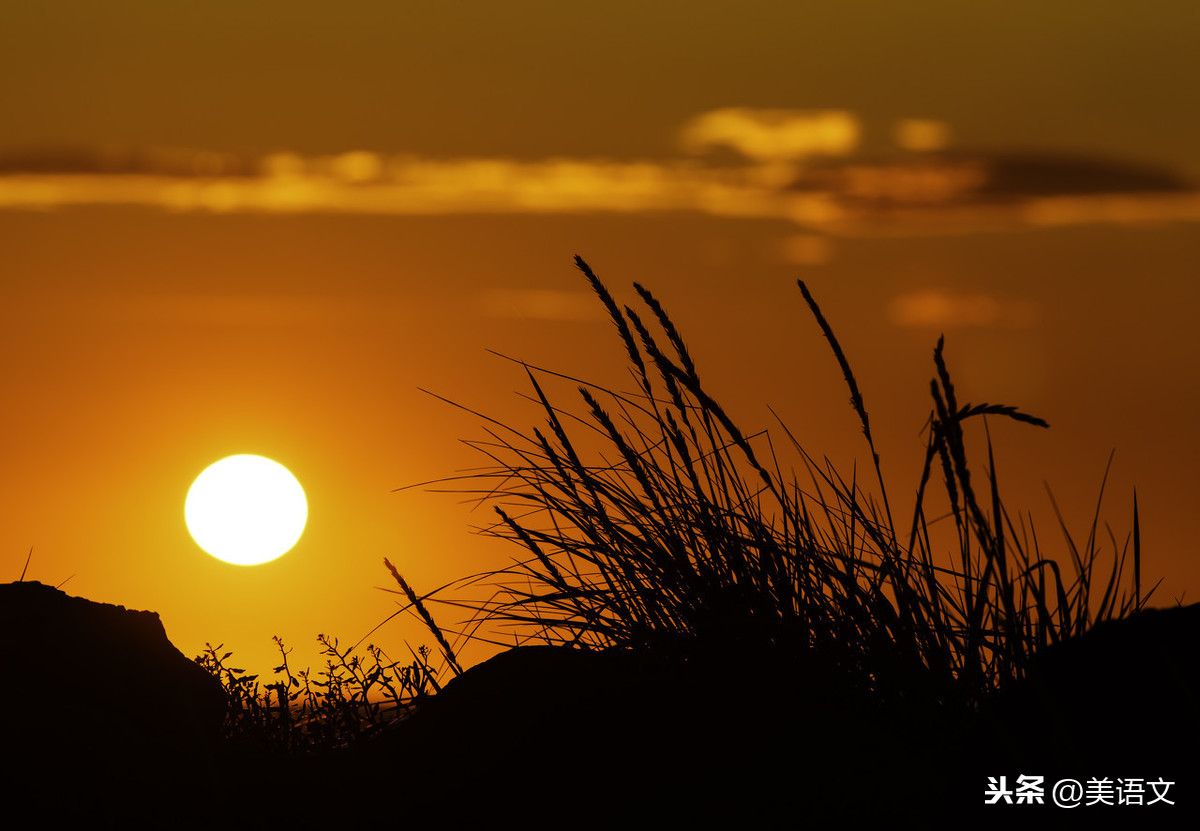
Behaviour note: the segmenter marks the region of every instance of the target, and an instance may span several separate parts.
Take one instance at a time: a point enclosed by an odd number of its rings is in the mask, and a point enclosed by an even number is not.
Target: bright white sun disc
[[[242,565],[255,565],[275,559],[290,550],[300,538],[307,519],[307,504],[304,492],[296,478],[283,466],[265,457],[254,455],[234,455],[212,464],[199,475],[189,490],[185,505],[185,518],[188,529],[199,546],[213,556],[230,563]]]

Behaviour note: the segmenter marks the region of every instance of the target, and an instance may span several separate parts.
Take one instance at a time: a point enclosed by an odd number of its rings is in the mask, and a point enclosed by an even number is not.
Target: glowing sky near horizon
[[[851,355],[901,494],[919,460],[933,341],[942,330],[964,398],[1016,404],[1052,422],[1047,434],[999,427],[1004,479],[1039,516],[1039,540],[1057,543],[1041,481],[1048,478],[1075,531],[1088,521],[1109,449],[1118,451],[1105,502],[1118,539],[1127,531],[1132,488],[1137,485],[1147,563],[1167,576],[1161,603],[1200,587],[1189,527],[1197,492],[1200,346],[1192,331],[1200,209],[1194,190],[972,197],[978,171],[1008,153],[1138,164],[1200,182],[1200,6],[1169,0],[1135,10],[1116,0],[1081,5],[1023,0],[988,7],[945,0],[814,5],[758,0],[740,2],[563,4],[540,0],[439,4],[271,2],[171,6],[139,0],[107,5],[51,0],[0,6],[0,239],[7,263],[0,284],[0,420],[0,565],[16,577],[32,544],[31,576],[95,599],[159,611],[172,638],[187,654],[220,640],[258,670],[272,665],[272,633],[303,651],[320,631],[352,642],[394,610],[380,562],[387,555],[420,591],[512,556],[468,534],[481,519],[451,496],[390,490],[482,463],[457,441],[480,436],[479,421],[416,392],[420,386],[527,426],[521,373],[485,348],[620,386],[625,378],[610,326],[569,263],[582,253],[621,295],[637,279],[663,297],[722,402],[755,427],[770,427],[769,402],[821,453],[848,465],[862,451],[836,368],[795,297],[797,276],[812,286]],[[192,475],[211,460],[240,452],[287,460],[315,506],[310,529],[290,555],[256,569],[230,570],[193,551],[177,512]],[[382,643],[422,642],[417,625],[381,632]],[[822,183],[814,192],[788,188],[804,175]]]

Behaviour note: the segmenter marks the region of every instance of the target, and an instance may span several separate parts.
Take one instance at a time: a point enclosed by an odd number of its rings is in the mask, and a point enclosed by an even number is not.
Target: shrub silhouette
[[[354,654],[355,647],[342,647],[337,638],[321,634],[316,638],[327,661],[324,669],[313,673],[310,669],[294,670],[289,661],[289,650],[278,636],[274,639],[281,659],[271,683],[263,683],[259,677],[229,663],[232,653],[210,644],[193,660],[221,682],[227,705],[222,734],[230,746],[244,751],[271,754],[301,754],[342,748],[375,733],[402,717],[417,702],[438,688],[434,669],[429,666],[427,647],[418,647],[409,663],[391,660],[380,648],[368,644],[366,659]]]
[[[839,362],[873,462],[878,496],[809,455],[784,425],[780,425],[808,474],[808,488],[793,474],[785,474],[769,433],[741,431],[704,385],[680,333],[658,299],[641,285],[633,284],[649,314],[619,305],[585,261],[575,263],[607,310],[630,362],[636,393],[621,393],[522,362],[546,425],[523,433],[469,409],[488,423],[489,441],[472,442],[496,464],[468,477],[479,500],[492,504],[498,520],[483,531],[516,542],[527,554],[512,566],[470,578],[499,587],[488,601],[468,603],[474,637],[484,623],[516,627],[517,637],[592,649],[618,647],[683,658],[707,651],[735,649],[810,663],[841,674],[854,688],[876,700],[972,707],[1000,685],[1021,678],[1037,650],[1085,631],[1095,622],[1126,615],[1143,606],[1136,496],[1131,534],[1102,575],[1096,521],[1082,546],[1062,527],[1073,573],[1070,579],[1009,514],[1001,498],[990,435],[982,474],[969,462],[965,428],[990,416],[1046,428],[1048,424],[1011,406],[958,402],[940,338],[935,349],[927,446],[913,517],[903,533],[893,518],[864,400],[845,353],[806,285],[798,280],[799,291]],[[941,481],[954,534],[949,556],[936,557],[930,531],[930,481]],[[584,413],[577,416],[551,402],[543,384],[552,377],[576,382]],[[1133,590],[1123,589],[1131,546]],[[422,617],[437,636],[442,634],[426,611]],[[404,585],[412,607],[417,595]]]

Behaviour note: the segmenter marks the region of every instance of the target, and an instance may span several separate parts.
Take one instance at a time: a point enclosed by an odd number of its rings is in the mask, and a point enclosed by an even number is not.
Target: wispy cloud
[[[766,110],[743,108],[725,108],[702,114],[685,124],[680,135],[680,144],[687,153],[698,154],[715,147],[726,146],[737,151],[745,157],[759,162],[794,161],[816,156],[845,156],[858,147],[860,132],[859,120],[850,112],[838,110]]]
[[[723,215],[778,217],[795,198],[765,184],[758,169],[712,169],[685,162],[665,164],[557,159],[535,162],[494,159],[436,160],[403,156],[389,159],[358,151],[329,159],[300,160],[293,170],[286,165],[297,157],[267,159],[265,174],[251,177],[182,177],[153,174],[11,174],[0,178],[0,208],[45,209],[83,205],[136,205],[171,211],[192,211],[270,213],[309,212],[381,214],[520,213],[695,211]],[[380,175],[367,178],[369,170],[380,170]]]
[[[950,328],[996,326],[1025,328],[1036,324],[1040,316],[1040,309],[1034,301],[1002,298],[987,294],[963,294],[934,290],[928,290],[897,296],[889,304],[889,316],[896,325],[907,327]]]
[[[177,212],[424,214],[640,213],[670,211],[790,220],[800,233],[784,254],[797,262],[821,262],[829,250],[813,240],[840,236],[968,233],[1076,224],[1200,221],[1200,194],[1171,171],[1111,160],[1015,153],[985,154],[938,150],[949,138],[948,127],[934,120],[912,119],[897,123],[895,139],[910,150],[885,160],[857,156],[859,120],[845,111],[756,110],[732,108],[705,113],[684,125],[679,140],[689,155],[675,160],[631,161],[562,158],[531,161],[500,158],[436,159],[359,150],[322,157],[280,153],[249,161],[212,153],[181,151],[0,153],[0,209],[51,209],[85,205],[130,205]],[[734,151],[741,160],[709,151],[723,147]]]
[[[603,315],[597,310],[594,296],[585,292],[531,289],[495,289],[482,292],[477,296],[480,310],[489,316],[531,319],[573,321],[599,319]]]
[[[241,328],[332,326],[358,324],[366,317],[385,319],[400,319],[408,312],[404,304],[381,297],[352,297],[317,295],[172,292],[159,293],[93,294],[84,292],[39,296],[35,294],[24,299],[31,313],[63,316],[79,322],[94,322],[100,313],[110,322],[130,326],[189,326]]]
[[[930,119],[907,118],[898,120],[893,127],[893,137],[897,145],[904,150],[923,152],[943,150],[950,146],[951,130],[949,125],[941,121]]]

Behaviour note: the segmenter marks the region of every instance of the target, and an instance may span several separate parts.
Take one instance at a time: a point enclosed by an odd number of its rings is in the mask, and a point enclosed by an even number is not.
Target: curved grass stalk
[[[847,482],[828,462],[817,464],[785,426],[784,431],[808,472],[811,492],[792,475],[785,476],[767,432],[743,432],[703,385],[682,336],[657,298],[638,284],[635,288],[675,355],[668,355],[634,309],[619,306],[586,262],[575,262],[609,313],[630,361],[637,393],[624,394],[522,362],[546,425],[527,434],[490,419],[492,443],[473,443],[496,464],[467,478],[485,486],[471,492],[494,507],[499,520],[482,532],[511,540],[532,555],[505,568],[472,578],[497,586],[489,601],[468,603],[474,633],[484,623],[511,627],[528,637],[575,646],[641,649],[669,656],[735,648],[798,659],[819,651],[883,701],[923,697],[941,704],[969,705],[1022,672],[1037,649],[1084,631],[1094,621],[1142,608],[1140,536],[1135,502],[1133,541],[1133,597],[1121,592],[1125,554],[1115,555],[1096,609],[1091,608],[1091,587],[1097,578],[1097,518],[1082,549],[1066,536],[1075,577],[1065,583],[1061,567],[1014,527],[1001,496],[991,438],[986,437],[986,501],[981,501],[967,451],[964,426],[980,418],[1005,418],[1045,428],[1047,423],[1007,405],[959,404],[945,360],[943,339],[935,347],[928,443],[911,524],[903,534],[896,528],[864,400],[845,353],[808,288],[800,281],[800,291],[840,366],[872,457],[878,495],[864,493],[853,474]],[[935,554],[926,512],[936,459],[956,542],[950,562]],[[554,404],[539,378],[574,381],[585,408],[582,416]],[[586,427],[584,442],[567,427]]]

